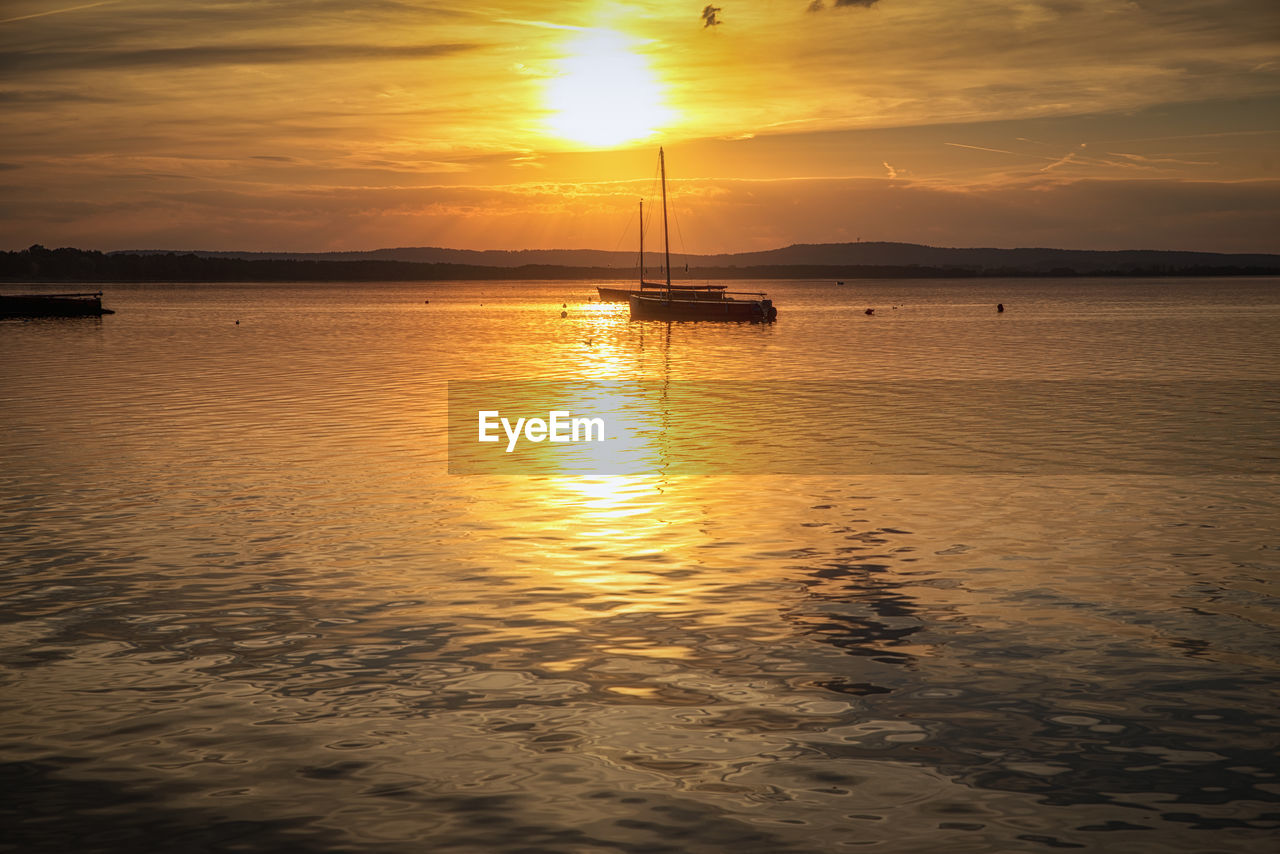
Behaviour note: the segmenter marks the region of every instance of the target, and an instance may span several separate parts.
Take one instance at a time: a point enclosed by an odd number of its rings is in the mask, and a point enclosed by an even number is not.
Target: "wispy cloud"
[[[448,44],[388,46],[369,44],[303,44],[299,45],[208,45],[137,50],[12,51],[0,55],[0,71],[11,73],[56,70],[102,70],[128,68],[146,68],[350,62],[386,60],[425,59],[477,49],[477,44]]]
[[[120,68],[189,68],[204,65],[269,65],[293,63],[350,63],[354,61],[424,59],[475,49],[480,45],[446,45],[200,45],[185,47],[158,47],[148,50],[108,50],[10,51],[0,55],[0,72],[32,72],[36,70],[102,70]]]
[[[0,104],[42,106],[46,106],[70,102],[105,102],[109,99],[91,95],[81,91],[75,91],[48,89],[17,89],[0,91]]]
[[[1187,248],[1221,251],[1266,251],[1273,243],[1275,201],[1280,182],[1190,182],[1162,179],[1120,180],[1050,179],[1040,176],[1017,183],[944,188],[906,180],[831,178],[769,181],[689,180],[679,190],[685,205],[696,205],[683,230],[687,249],[697,254],[774,248],[800,242],[838,242],[861,238],[942,245],[1055,246],[1084,249]],[[17,187],[10,195],[21,201],[24,214],[22,228],[7,228],[13,247],[37,242],[111,249],[139,245],[139,233],[148,234],[146,245],[175,248],[280,249],[366,248],[433,243],[461,248],[613,247],[640,190],[634,182],[564,183],[549,181],[497,186],[348,187],[294,182],[283,188],[265,183],[218,184],[202,181],[183,184],[130,184],[132,192],[86,199],[70,184],[64,192],[78,199],[74,207],[51,195],[48,185]]]
[[[1076,152],[1069,152],[1064,156],[1057,159],[1046,165],[1039,170],[1041,172],[1048,172],[1071,163],[1075,161],[1077,156]]]
[[[848,7],[857,7],[870,8],[876,4],[879,0],[833,0],[832,4],[833,8]],[[808,5],[807,11],[813,13],[822,11],[827,7],[823,0],[814,0]]]
[[[1086,170],[1088,174],[1100,175],[1113,170],[1141,170],[1169,174],[1186,173],[1187,167],[1207,167],[1219,165],[1216,161],[1196,160],[1160,154],[1150,155],[1109,151],[1092,155],[1088,154],[1090,147],[1088,142],[1078,143],[1064,154],[1051,156],[1035,151],[1018,151],[984,146],[947,142],[943,144],[956,148],[1002,154],[1020,159],[1047,162],[1036,170],[1040,173],[1049,173],[1071,166]],[[1042,149],[1054,144],[1020,137],[1016,140]]]
[[[1121,158],[1133,164],[1150,167],[1173,166],[1211,166],[1218,165],[1217,161],[1190,160],[1167,156],[1146,156],[1132,153],[1112,152],[1107,152],[1108,156]]]
[[[949,142],[944,142],[943,144],[951,147],[990,152],[1019,156],[1025,156],[1009,150]]]
[[[1082,160],[1079,150],[1072,150],[1043,167],[1039,171],[1044,172],[1048,172],[1078,161]],[[1082,150],[1087,148],[1087,143],[1080,143],[1078,149]]]
[[[543,29],[575,31],[584,31],[590,28],[581,26],[543,21],[511,18],[499,18],[496,22]]]
[[[0,19],[0,24],[6,24],[21,21],[39,18],[110,5],[111,5],[119,0],[102,0],[99,2],[90,3],[59,9],[51,10],[12,17],[4,19]]]

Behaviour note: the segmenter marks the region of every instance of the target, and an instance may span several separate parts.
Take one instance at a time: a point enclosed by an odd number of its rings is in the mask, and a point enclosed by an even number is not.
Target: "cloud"
[[[1001,149],[949,142],[942,143],[947,146],[966,149],[1013,155],[1017,153],[1005,149]]]
[[[1068,152],[1067,154],[1041,168],[1039,172],[1048,172],[1057,168],[1071,163],[1076,160],[1076,152]]]
[[[1078,176],[1090,175],[1096,178],[1112,177],[1121,172],[1144,171],[1163,174],[1167,176],[1208,177],[1203,168],[1219,166],[1221,161],[1202,159],[1213,152],[1200,152],[1196,159],[1164,153],[1143,154],[1111,151],[1092,153],[1088,142],[1075,143],[1065,154],[1044,154],[1042,149],[1055,144],[1020,137],[1016,140],[1037,148],[1019,151],[993,147],[949,142],[941,143],[947,147],[1006,155],[1025,162],[1044,161],[1045,165],[1038,167],[1037,172],[1046,173],[1072,166]],[[1022,177],[1026,177],[1026,170],[1021,170]]]
[[[12,73],[53,70],[102,70],[136,68],[163,68],[302,63],[321,63],[416,59],[424,59],[476,49],[478,44],[448,44],[385,46],[368,44],[304,44],[284,46],[258,45],[213,45],[137,50],[11,51],[0,54],[0,71]]]
[[[701,11],[701,16],[704,22],[704,28],[713,26],[717,26],[722,23],[718,17],[722,8],[708,5]]]
[[[2,19],[0,19],[0,24],[4,24],[71,12],[93,8],[100,6],[113,4],[117,0],[101,0],[101,2],[96,2],[59,9],[40,12]]]
[[[514,18],[500,18],[495,21],[502,23],[537,28],[555,30],[580,31],[586,31],[590,28],[582,26],[534,20],[529,20]]]
[[[1218,165],[1216,161],[1196,160],[1189,160],[1166,156],[1146,156],[1137,154],[1118,152],[1107,152],[1109,156],[1123,158],[1126,164],[1134,167],[1157,168],[1162,165],[1177,166],[1209,166]]]
[[[721,194],[706,193],[695,218],[699,226],[722,221],[726,249],[771,248],[796,243],[844,242],[856,239],[922,243],[939,246],[1049,246],[1080,249],[1187,249],[1234,252],[1277,252],[1273,218],[1280,212],[1280,181],[1198,181],[1151,179],[1076,179],[1038,174],[1023,181],[993,184],[939,185],[902,178],[747,181],[717,181]],[[712,242],[686,228],[685,240],[698,247]]]
[[[887,172],[887,178],[894,179],[898,177],[898,171],[890,164],[886,160],[882,164]]]
[[[834,0],[833,5],[834,8],[847,7],[857,7],[870,8],[876,4],[879,0]],[[826,8],[824,0],[812,0],[807,9],[808,12],[818,12],[822,11]]]
[[[685,246],[695,254],[775,248],[789,244],[880,240],[947,246],[1051,246],[1080,249],[1176,248],[1212,251],[1277,251],[1274,223],[1280,212],[1280,181],[1092,180],[1038,174],[1020,182],[944,186],[900,176],[896,178],[743,180],[739,179],[688,179],[677,184]],[[109,249],[143,245],[176,248],[280,250],[284,249],[367,248],[428,243],[455,248],[614,248],[619,231],[648,182],[563,183],[555,180],[498,186],[337,186],[307,182],[303,176],[286,186],[200,179],[186,182],[123,182],[129,192],[94,193],[95,181],[67,180],[60,189],[35,179],[6,193],[20,203],[0,213],[0,246],[18,248],[35,243]]]
[[[71,102],[92,103],[90,102],[107,103],[109,99],[89,95],[79,91],[31,89],[33,90],[0,90],[0,104],[45,106],[53,104]]]

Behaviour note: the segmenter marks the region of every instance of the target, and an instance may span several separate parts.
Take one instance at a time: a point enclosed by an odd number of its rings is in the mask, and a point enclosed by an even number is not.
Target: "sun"
[[[663,103],[662,89],[644,57],[635,53],[623,34],[607,30],[587,30],[567,46],[566,56],[559,64],[559,74],[549,81],[546,103],[551,113],[546,123],[553,134],[569,141],[602,148],[647,138],[671,120],[671,112]]]

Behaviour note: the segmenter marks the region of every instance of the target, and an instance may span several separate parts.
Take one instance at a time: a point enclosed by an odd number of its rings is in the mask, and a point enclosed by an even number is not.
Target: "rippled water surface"
[[[103,320],[0,321],[0,743],[4,768],[0,851],[721,852],[1270,851],[1280,825],[1279,496],[1280,281],[1239,279],[770,283],[781,316],[775,325],[628,323],[625,307],[591,303],[584,283],[110,286]],[[621,381],[760,390],[831,389],[805,404],[834,423],[862,425],[806,445],[805,457],[843,463],[822,476],[769,465],[795,443],[780,417],[755,474],[678,475],[657,464],[624,476],[449,475],[444,428],[450,381]],[[1088,418],[1043,418],[1052,397],[1082,401],[1133,428],[1132,461],[1110,466]],[[997,427],[1035,469],[988,465]],[[697,456],[698,432],[687,425],[665,452]],[[923,419],[962,404],[970,416]]]

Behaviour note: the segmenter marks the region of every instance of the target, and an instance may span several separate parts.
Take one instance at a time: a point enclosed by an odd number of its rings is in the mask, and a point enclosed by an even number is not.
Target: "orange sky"
[[[706,253],[765,249],[800,242],[887,240],[958,246],[1187,249],[1280,252],[1280,5],[1271,0],[723,0],[717,8],[702,3],[521,0],[489,4],[390,0],[103,0],[7,0],[0,9],[0,188],[0,249],[46,246],[311,251],[429,245],[462,248],[618,248],[638,197],[651,191],[657,145],[665,145],[683,252]]]

